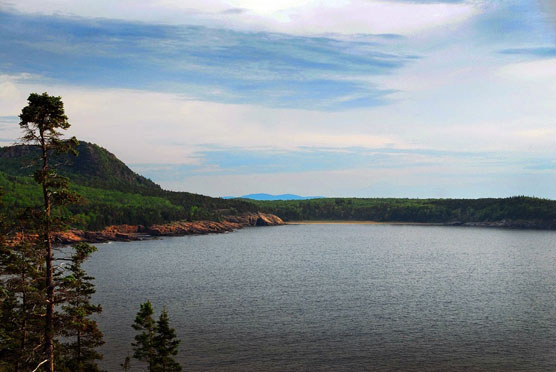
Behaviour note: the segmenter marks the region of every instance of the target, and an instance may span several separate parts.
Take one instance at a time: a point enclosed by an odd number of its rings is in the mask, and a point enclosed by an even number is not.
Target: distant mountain
[[[256,194],[252,194],[244,195],[238,198],[246,199],[259,200],[265,201],[284,200],[304,200],[324,198],[321,196],[301,196],[293,194],[285,194],[275,195],[263,193],[258,193]],[[226,199],[236,198],[234,197],[222,197]]]

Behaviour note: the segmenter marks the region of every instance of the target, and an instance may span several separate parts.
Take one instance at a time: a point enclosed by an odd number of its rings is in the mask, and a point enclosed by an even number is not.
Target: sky
[[[135,171],[170,189],[219,196],[259,193],[367,197],[471,198],[525,195],[556,199],[556,2],[549,0],[159,0],[0,0],[0,147],[15,143],[21,134],[17,120],[30,92],[43,92],[62,97],[72,127],[67,134],[106,147]]]

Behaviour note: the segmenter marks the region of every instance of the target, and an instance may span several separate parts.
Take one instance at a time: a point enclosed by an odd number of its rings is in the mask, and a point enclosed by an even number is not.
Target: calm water
[[[97,293],[95,300],[104,306],[100,323],[106,338],[104,367],[114,372],[130,350],[134,332],[131,325],[140,303],[149,298],[157,311],[166,305],[172,323],[182,341],[179,359],[188,371],[506,371],[556,371],[556,232],[520,231],[472,228],[372,225],[291,225],[279,227],[250,228],[229,234],[171,238],[140,242],[103,244],[87,264],[87,271],[96,277]]]

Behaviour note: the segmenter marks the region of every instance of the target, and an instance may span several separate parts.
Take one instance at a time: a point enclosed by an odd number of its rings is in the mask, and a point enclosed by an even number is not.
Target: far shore
[[[285,224],[292,225],[301,225],[324,224],[358,224],[381,225],[429,225],[427,226],[445,225],[441,223],[431,223],[409,222],[389,222],[367,221],[361,221],[339,220],[311,220],[309,221],[291,221],[285,222]]]
[[[291,221],[285,222],[285,224],[292,225],[312,225],[323,224],[334,225],[348,224],[371,225],[401,225],[424,226],[448,226],[453,227],[457,226],[468,227],[483,227],[508,229],[531,230],[556,230],[556,220],[552,221],[524,220],[508,220],[494,221],[472,222],[461,222],[457,221],[449,222],[389,222],[367,221],[333,220],[306,220],[302,221]]]

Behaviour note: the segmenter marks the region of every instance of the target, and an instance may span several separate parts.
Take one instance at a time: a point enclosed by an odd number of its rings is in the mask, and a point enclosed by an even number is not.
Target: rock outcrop
[[[222,221],[196,221],[192,222],[180,221],[166,224],[146,226],[136,225],[124,225],[110,226],[101,231],[94,231],[72,230],[55,234],[55,242],[58,244],[69,244],[81,242],[97,243],[111,241],[130,241],[147,239],[152,237],[194,235],[214,233],[222,233],[229,232],[250,226],[268,226],[283,225],[284,223],[280,218],[274,215],[261,213],[249,213],[244,215],[234,216],[230,216]]]

